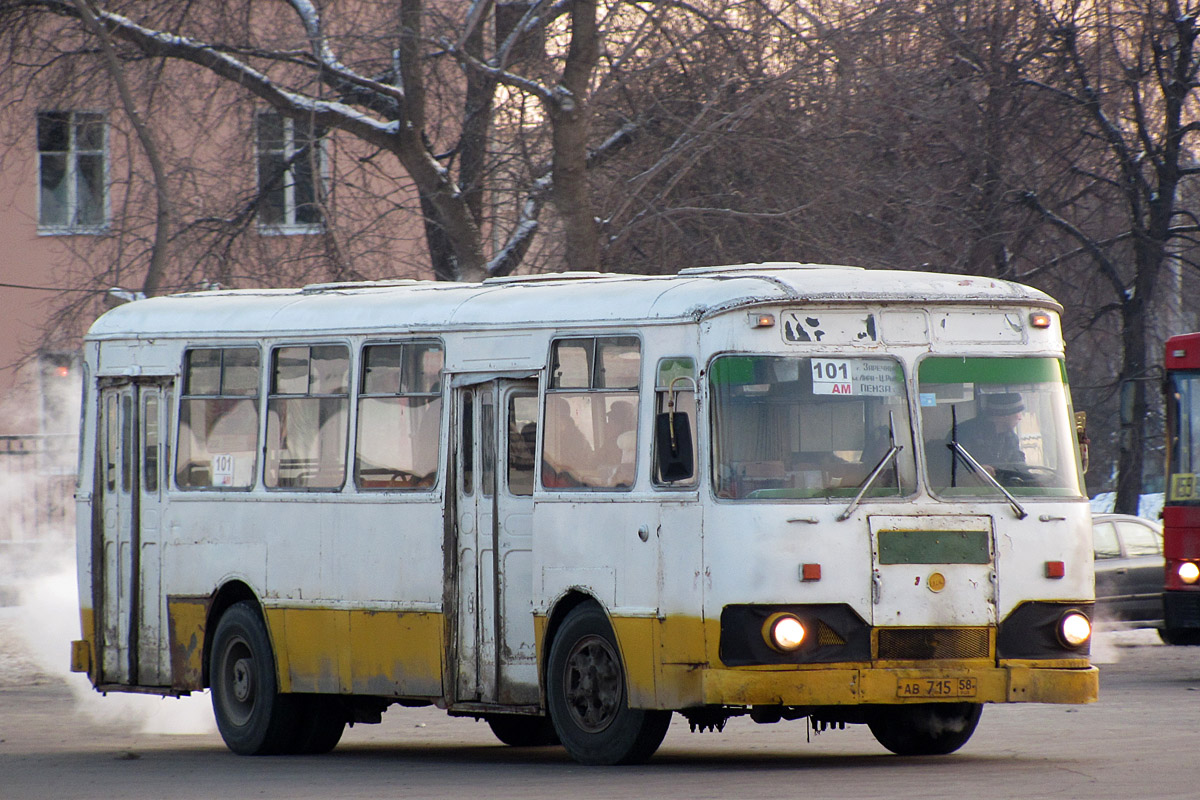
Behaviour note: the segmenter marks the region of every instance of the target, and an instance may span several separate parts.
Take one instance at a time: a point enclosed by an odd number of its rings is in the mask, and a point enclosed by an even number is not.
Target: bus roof
[[[558,273],[490,279],[480,283],[421,281],[388,281],[316,284],[296,289],[215,290],[158,297],[124,304],[104,314],[92,325],[87,338],[166,337],[218,332],[230,336],[257,336],[300,332],[375,331],[436,331],[450,327],[462,329],[535,326],[539,324],[604,325],[625,321],[660,322],[698,321],[723,312],[767,304],[962,303],[1031,305],[1062,310],[1050,296],[1024,285],[991,278],[895,270],[866,270],[854,267],[789,263],[766,263],[686,269],[673,276],[654,276],[607,273]]]

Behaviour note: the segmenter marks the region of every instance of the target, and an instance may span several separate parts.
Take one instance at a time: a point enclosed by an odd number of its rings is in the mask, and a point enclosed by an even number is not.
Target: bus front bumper
[[[798,669],[714,668],[702,671],[704,703],[720,705],[771,705],[792,706],[890,704],[937,701],[987,703],[1009,703],[1016,702],[1078,704],[1094,702],[1098,697],[1098,670],[1091,666],[1070,668],[1007,664],[999,667],[949,666],[942,668],[879,667]]]

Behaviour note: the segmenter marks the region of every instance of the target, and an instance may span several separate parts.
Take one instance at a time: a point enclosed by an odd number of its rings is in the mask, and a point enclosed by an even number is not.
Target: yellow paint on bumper
[[[720,629],[708,628],[698,620],[616,616],[612,621],[625,664],[630,703],[636,707],[674,709],[705,704],[732,705],[844,705],[925,702],[939,698],[902,696],[898,689],[901,680],[943,680],[974,679],[974,696],[942,699],[992,703],[1028,702],[1072,704],[1092,703],[1098,698],[1098,671],[1083,659],[1063,661],[1012,661],[996,666],[985,661],[939,662],[936,666],[855,664],[739,667],[708,666],[702,662],[700,644],[717,642]],[[688,663],[678,655],[694,660]]]
[[[778,670],[716,668],[703,670],[703,703],[745,705],[823,705],[890,704],[939,700],[991,703],[1024,702],[1076,704],[1094,702],[1098,696],[1098,670],[1094,667],[1070,669],[1003,667],[884,668],[861,667],[841,668],[809,668]],[[904,697],[898,691],[901,680],[951,681],[956,684],[963,679],[973,679],[976,687],[974,695],[959,697]]]

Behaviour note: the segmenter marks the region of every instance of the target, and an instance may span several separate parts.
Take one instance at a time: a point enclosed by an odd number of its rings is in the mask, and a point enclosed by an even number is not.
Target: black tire
[[[300,719],[298,704],[293,697],[278,693],[274,659],[265,625],[255,605],[246,601],[235,604],[225,611],[217,624],[213,639],[209,665],[212,702],[219,731],[229,749],[240,755],[262,755],[292,752],[295,747],[297,725]]]
[[[879,743],[892,752],[901,755],[945,755],[958,750],[969,740],[977,725],[982,711],[982,704],[966,703],[930,703],[912,705],[880,706],[868,720],[869,728]]]
[[[558,736],[549,717],[505,714],[495,714],[485,718],[494,735],[504,744],[516,747],[535,747],[555,745],[559,744]]]
[[[577,607],[568,614],[551,645],[547,675],[547,703],[551,720],[562,744],[575,760],[587,765],[608,765],[642,763],[655,752],[664,738],[671,719],[671,711],[632,709],[628,707],[625,675],[616,640],[606,616],[598,607],[589,604]]]
[[[313,694],[311,695],[293,695],[292,700],[297,704],[298,722],[288,752],[313,755],[327,753],[335,748],[344,733],[347,721],[345,712],[338,696]]]
[[[1196,646],[1200,645],[1200,630],[1193,629],[1163,628],[1159,630],[1159,635],[1163,642],[1169,645],[1178,646]]]

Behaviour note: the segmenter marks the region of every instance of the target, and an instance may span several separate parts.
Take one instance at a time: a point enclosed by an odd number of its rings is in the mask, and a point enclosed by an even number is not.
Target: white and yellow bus
[[[1098,694],[1097,671],[1088,662],[1093,588],[1089,517],[1065,373],[1058,304],[1039,291],[994,279],[777,263],[685,270],[675,276],[556,274],[461,284],[402,281],[195,293],[133,302],[102,315],[85,338],[86,395],[77,504],[82,636],[71,658],[99,690],[180,695],[209,688],[220,733],[235,753],[311,753],[332,750],[347,723],[376,721],[389,705],[435,705],[452,715],[483,718],[506,744],[561,744],[582,763],[631,763],[651,756],[677,711],[697,730],[718,730],[737,714],[762,722],[806,718],[816,729],[863,722],[887,749],[904,754],[948,754],[969,739],[986,702],[1090,703]]]

